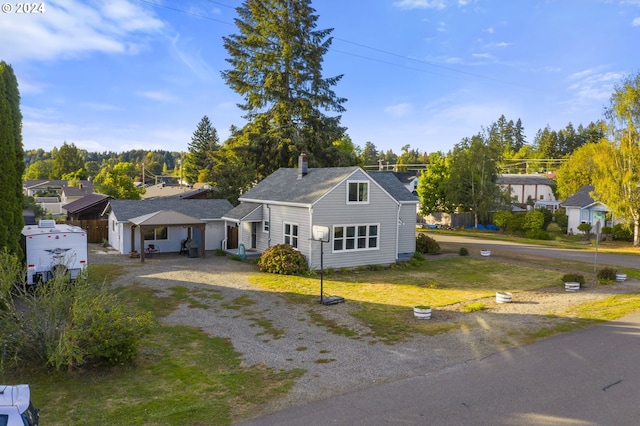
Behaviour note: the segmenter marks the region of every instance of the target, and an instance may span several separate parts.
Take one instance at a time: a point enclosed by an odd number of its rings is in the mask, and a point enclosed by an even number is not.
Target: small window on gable
[[[350,181],[346,184],[348,185],[347,196],[347,203],[369,203],[369,181]]]

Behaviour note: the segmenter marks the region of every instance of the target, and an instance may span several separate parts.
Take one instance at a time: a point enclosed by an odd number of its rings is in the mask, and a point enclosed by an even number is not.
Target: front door
[[[234,226],[230,226],[228,227],[227,228],[227,249],[234,249],[238,248],[238,228]]]
[[[251,233],[251,249],[256,249],[257,247],[257,236],[258,222],[252,222]]]

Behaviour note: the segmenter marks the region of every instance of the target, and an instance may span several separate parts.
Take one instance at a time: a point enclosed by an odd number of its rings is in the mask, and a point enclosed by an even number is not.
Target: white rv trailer
[[[47,282],[60,273],[68,273],[72,279],[77,278],[88,265],[88,244],[86,231],[79,227],[65,224],[56,224],[54,220],[41,220],[38,225],[29,225],[24,227],[22,233],[22,245],[25,255],[25,262],[27,269],[27,285],[33,285],[39,282]]]

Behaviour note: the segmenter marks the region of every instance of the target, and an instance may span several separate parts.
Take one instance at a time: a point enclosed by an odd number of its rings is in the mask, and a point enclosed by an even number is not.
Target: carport
[[[205,242],[206,222],[191,216],[171,210],[161,210],[155,212],[130,219],[129,221],[132,225],[131,230],[131,252],[135,251],[135,237],[136,229],[138,230],[140,245],[140,260],[143,264],[145,258],[144,237],[145,232],[160,227],[180,227],[189,228],[189,237],[191,237],[190,232],[193,227],[200,231],[202,238],[202,243],[198,247],[198,254],[200,258],[205,258]],[[179,244],[180,240],[175,242]]]

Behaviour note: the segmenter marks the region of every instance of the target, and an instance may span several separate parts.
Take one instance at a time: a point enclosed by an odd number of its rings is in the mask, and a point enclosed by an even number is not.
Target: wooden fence
[[[104,240],[108,240],[108,220],[69,220],[65,223],[72,225],[81,227],[87,231],[88,239],[88,243],[100,243]]]

